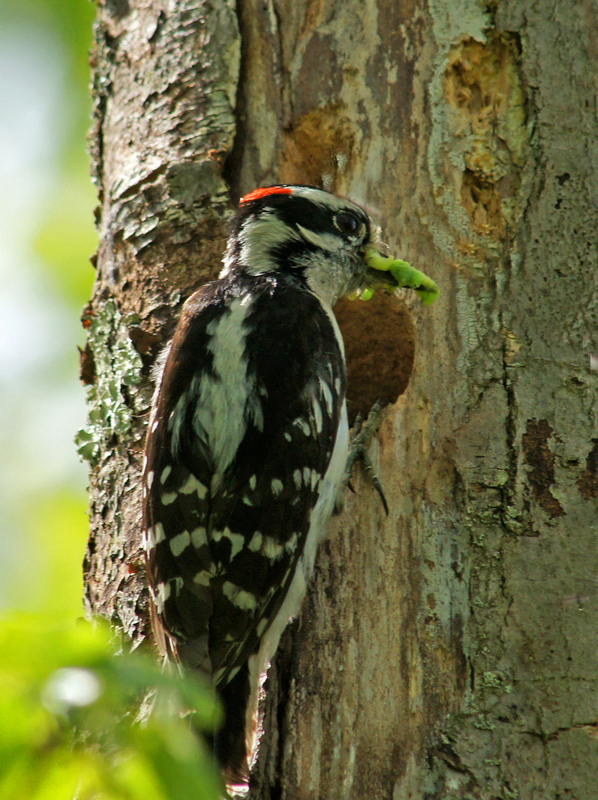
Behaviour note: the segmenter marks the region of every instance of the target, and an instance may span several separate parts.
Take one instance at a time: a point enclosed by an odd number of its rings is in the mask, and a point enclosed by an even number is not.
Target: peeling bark
[[[268,681],[264,734],[252,792],[254,798],[388,798],[394,800],[557,800],[595,800],[598,775],[596,656],[598,645],[596,574],[597,431],[595,354],[598,307],[598,125],[596,112],[598,12],[591,1],[374,0],[368,3],[312,0],[177,2],[100,3],[94,59],[95,124],[90,142],[100,196],[98,280],[84,320],[91,334],[84,362],[92,422],[79,444],[91,463],[91,538],[86,563],[89,612],[111,618],[137,643],[148,634],[143,574],[139,570],[139,474],[153,359],[168,335],[185,296],[218,271],[232,200],[258,185],[281,181],[318,184],[373,207],[391,250],[434,277],[444,293],[431,310],[407,296],[338,308],[349,355],[349,397],[353,415],[381,396],[389,403],[373,451],[392,511],[385,517],[374,490],[357,475],[343,515],[333,522],[300,620],[289,628]]]
[[[147,600],[140,548],[140,481],[142,453],[151,392],[150,369],[156,354],[171,334],[184,299],[201,284],[217,275],[226,239],[230,205],[227,186],[221,176],[223,161],[232,146],[235,129],[234,108],[239,66],[240,41],[234,4],[225,0],[212,5],[198,0],[183,0],[171,11],[167,5],[150,1],[99,4],[93,59],[94,124],[90,136],[93,173],[99,191],[97,277],[93,296],[83,320],[90,333],[85,372],[95,377],[90,390],[90,422],[79,439],[79,449],[90,462],[91,532],[85,564],[87,606],[90,613],[103,615],[121,627],[136,645],[148,634]]]

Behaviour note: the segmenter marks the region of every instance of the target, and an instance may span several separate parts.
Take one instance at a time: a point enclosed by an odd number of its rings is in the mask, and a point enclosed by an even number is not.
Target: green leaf
[[[195,677],[161,669],[148,653],[115,654],[114,636],[107,626],[87,623],[63,623],[38,615],[14,614],[0,619],[0,720],[0,800],[70,800],[74,797],[107,800],[211,800],[222,797],[222,781],[199,729],[212,730],[221,717],[213,690]],[[138,709],[144,698],[153,698],[154,710],[141,721]]]

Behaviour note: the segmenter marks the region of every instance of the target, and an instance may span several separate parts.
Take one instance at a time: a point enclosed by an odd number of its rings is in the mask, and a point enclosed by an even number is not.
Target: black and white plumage
[[[148,435],[144,479],[144,523],[148,573],[154,611],[156,636],[166,642],[166,649],[185,665],[209,674],[224,701],[226,720],[216,739],[216,752],[229,784],[243,784],[248,778],[247,758],[253,746],[259,680],[289,619],[299,611],[317,551],[342,483],[348,448],[348,430],[345,399],[346,378],[343,341],[330,307],[343,295],[356,291],[369,280],[364,250],[373,240],[369,216],[359,206],[321,190],[303,186],[278,186],[255,191],[243,198],[233,224],[223,270],[219,279],[203,287],[187,301],[173,339],[162,358]]]

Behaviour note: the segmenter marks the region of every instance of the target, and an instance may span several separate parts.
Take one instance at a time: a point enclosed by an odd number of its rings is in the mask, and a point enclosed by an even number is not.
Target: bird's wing
[[[148,439],[146,477],[146,519],[150,577],[159,612],[168,631],[174,636],[182,659],[213,674],[216,683],[226,683],[255,649],[283,600],[304,547],[311,520],[334,447],[345,390],[344,362],[333,326],[321,306],[309,293],[272,288],[251,294],[242,306],[244,295],[201,294],[179,326],[168,359]]]

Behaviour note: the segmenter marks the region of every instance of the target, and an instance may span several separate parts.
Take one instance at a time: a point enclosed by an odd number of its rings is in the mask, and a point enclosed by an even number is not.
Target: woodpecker
[[[376,286],[400,284],[375,249],[376,231],[367,213],[356,204],[311,186],[278,185],[256,190],[243,197],[233,223],[220,278],[202,287],[186,301],[173,338],[160,357],[155,371],[156,389],[150,418],[143,481],[144,509],[144,541],[155,637],[167,654],[187,668],[208,675],[222,699],[226,718],[215,738],[215,751],[229,788],[247,787],[250,757],[255,743],[259,686],[287,622],[299,612],[316,554],[343,482],[349,439],[345,396],[346,376],[343,340],[331,308],[342,297]]]

